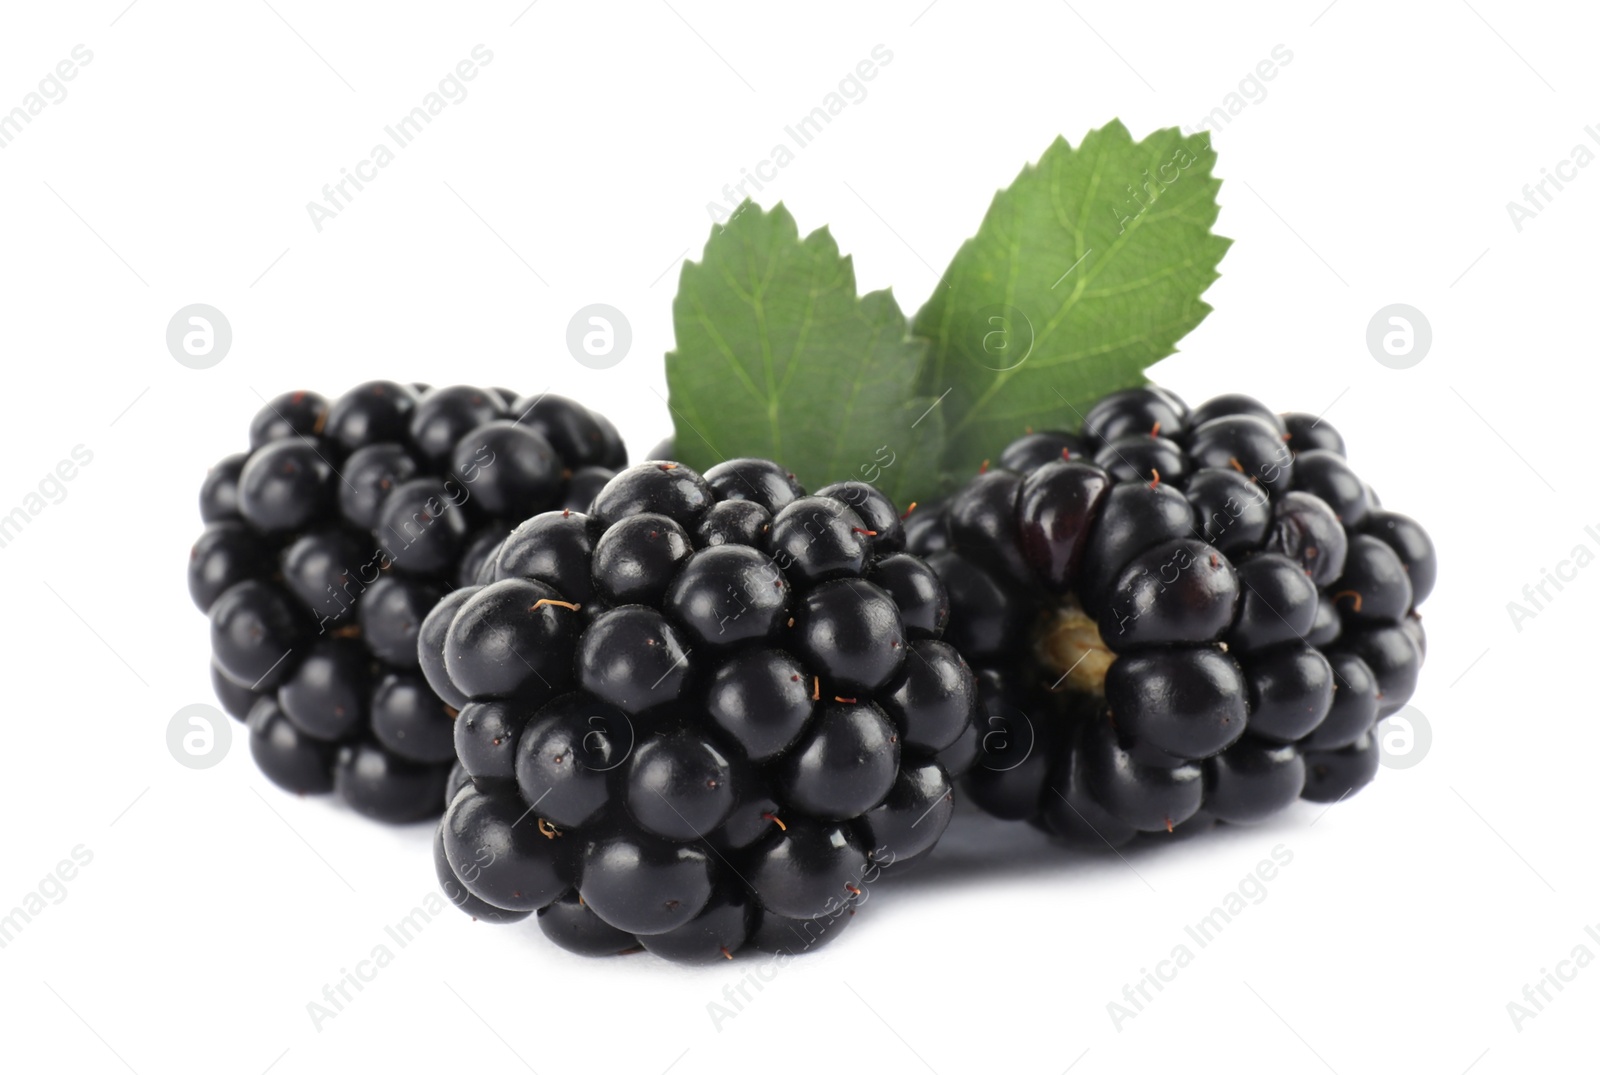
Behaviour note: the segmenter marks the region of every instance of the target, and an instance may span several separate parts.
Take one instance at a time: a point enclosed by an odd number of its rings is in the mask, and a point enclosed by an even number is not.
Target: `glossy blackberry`
[[[1147,433],[1132,433],[1105,443],[1095,455],[1094,463],[1108,473],[1114,481],[1166,481],[1181,486],[1192,467],[1189,458],[1178,444],[1168,438]]]
[[[205,529],[190,552],[190,597],[211,619],[213,685],[226,711],[249,724],[252,753],[269,779],[299,793],[334,792],[359,812],[394,823],[438,815],[449,766],[455,755],[458,710],[469,701],[444,672],[447,617],[427,618],[436,605],[454,610],[477,592],[476,581],[512,543],[514,522],[582,496],[585,505],[625,456],[613,426],[574,403],[549,399],[519,426],[500,391],[466,387],[426,390],[392,381],[369,381],[330,401],[312,392],[290,392],[267,403],[249,424],[251,451],[227,457],[206,476],[199,495]],[[577,489],[576,474],[588,468],[589,494]],[[564,454],[551,438],[583,449]],[[493,722],[480,712],[472,726],[482,729]],[[508,762],[505,784],[515,790]]]
[[[303,528],[314,520],[326,518],[332,506],[335,477],[332,465],[312,441],[297,438],[273,440],[253,453],[241,472],[238,491],[240,512],[246,521],[263,532],[280,533]]]
[[[1215,418],[1198,426],[1188,437],[1187,450],[1196,467],[1231,468],[1273,492],[1292,488],[1295,460],[1288,448],[1281,428],[1254,414],[1234,414]]]
[[[498,518],[524,518],[555,504],[563,483],[563,471],[570,465],[540,433],[509,420],[496,420],[478,427],[456,443],[450,461],[450,472],[471,488],[479,512]]]
[[[1298,412],[1286,412],[1280,415],[1287,435],[1290,450],[1297,455],[1302,452],[1321,449],[1330,451],[1340,456],[1346,455],[1344,440],[1334,427],[1317,416]]]
[[[538,889],[540,923],[559,945],[592,955],[640,945],[671,960],[697,962],[729,957],[747,943],[777,946],[834,930],[883,868],[928,854],[954,808],[951,765],[970,765],[979,699],[972,674],[956,649],[941,640],[950,603],[937,574],[905,548],[901,512],[873,487],[847,481],[808,496],[785,468],[766,461],[739,458],[702,474],[664,459],[626,469],[596,495],[593,512],[548,511],[517,526],[497,555],[493,581],[438,606],[419,631],[423,674],[447,676],[450,695],[463,701],[453,729],[456,754],[471,785],[458,792],[443,823],[449,864],[469,869],[476,859],[452,829],[473,833],[481,810],[499,818],[520,804],[523,828],[571,868],[560,890]],[[511,900],[459,877],[472,896],[511,911],[526,909],[521,897]]]
[[[501,923],[520,921],[528,916],[529,912],[506,911],[488,904],[474,896],[456,877],[450,864],[445,850],[442,830],[436,830],[433,842],[433,855],[436,877],[447,898],[462,911],[477,919]]]
[[[1321,803],[1338,803],[1373,780],[1380,764],[1378,743],[1373,732],[1367,732],[1354,743],[1339,749],[1328,751],[1307,751],[1305,755],[1306,777],[1302,797],[1310,801]]]
[[[933,569],[922,558],[904,553],[894,553],[876,560],[866,575],[867,580],[887,592],[897,607],[908,636],[912,638],[936,638],[942,635],[949,619],[949,604],[944,588]]]
[[[283,394],[267,402],[254,416],[249,427],[249,445],[253,451],[273,442],[283,440],[296,440],[317,436],[323,433],[329,410],[329,402],[325,397],[313,392],[298,390]]]
[[[1184,491],[1194,513],[1194,534],[1230,556],[1247,552],[1258,547],[1266,536],[1272,521],[1272,505],[1264,489],[1240,472],[1231,469],[1204,468],[1194,471],[1185,484]]]
[[[399,445],[407,440],[411,419],[417,405],[418,393],[409,387],[392,381],[377,380],[365,383],[350,390],[333,403],[328,413],[325,434],[346,453],[353,453],[364,447],[375,445]]]
[[[374,738],[394,756],[423,764],[450,763],[455,760],[453,733],[456,711],[434,694],[422,677],[414,673],[388,672],[378,682],[372,694],[370,719]]]
[[[624,467],[627,461],[626,449],[614,425],[602,415],[573,400],[547,393],[534,397],[521,397],[510,404],[509,416],[517,425],[538,435],[552,447],[563,462],[574,471],[584,468],[602,468],[613,472]]]
[[[239,518],[238,484],[243,468],[250,456],[246,453],[236,453],[221,460],[208,472],[202,483],[199,497],[201,518],[206,523]]]
[[[1251,736],[1208,760],[1204,764],[1206,791],[1204,803],[1206,810],[1220,820],[1236,824],[1246,824],[1263,821],[1294,803],[1301,795],[1306,783],[1306,762],[1301,750],[1290,744],[1277,744]]]
[[[755,923],[748,936],[747,947],[765,953],[793,956],[815,951],[835,940],[853,920],[856,913],[854,907],[847,907],[835,913],[807,919],[793,919],[757,909],[754,916]]]
[[[290,721],[277,700],[270,695],[259,697],[246,718],[251,752],[258,767],[278,786],[299,794],[323,793],[333,790],[333,770],[338,748],[337,744],[306,735]]]
[[[515,527],[505,539],[494,561],[492,581],[520,578],[543,582],[570,596],[568,600],[583,603],[593,598],[590,564],[597,538],[604,528],[593,518],[574,511],[563,510],[539,514]]]
[[[271,542],[265,541],[247,525],[238,520],[223,520],[208,525],[192,547],[188,571],[188,582],[191,599],[202,612],[207,612],[219,596],[236,583],[272,572]]]
[[[747,942],[755,912],[743,892],[717,892],[694,919],[665,933],[640,936],[639,941],[646,950],[675,962],[686,963],[709,963],[729,958]]]
[[[808,495],[792,501],[776,514],[766,537],[765,549],[782,570],[804,583],[816,583],[827,579],[858,576],[869,561],[871,535],[862,518],[849,506],[838,500]]]
[[[292,540],[279,554],[278,565],[284,586],[306,607],[317,614],[319,624],[337,619],[345,613],[361,592],[361,586],[355,576],[355,569],[364,559],[366,542],[356,533],[343,529],[314,530]]]
[[[1337,579],[1344,566],[1349,537],[1333,510],[1322,500],[1307,492],[1295,491],[1283,495],[1273,504],[1273,519],[1262,548],[1283,554],[1298,563],[1320,589]]]
[[[379,508],[395,488],[421,475],[421,467],[406,445],[396,442],[368,443],[354,450],[345,461],[336,490],[340,513],[352,526],[369,530],[377,527]]]
[[[1395,551],[1407,573],[1411,585],[1413,604],[1420,604],[1432,591],[1437,575],[1437,556],[1431,540],[1421,526],[1409,517],[1393,512],[1374,510],[1367,515],[1362,525],[1362,532],[1384,542]]]
[[[467,386],[452,386],[430,390],[422,395],[411,415],[408,438],[421,459],[428,463],[435,473],[448,470],[459,443],[467,434],[506,415],[505,403],[491,390]]]
[[[775,514],[805,494],[803,487],[787,469],[769,460],[744,458],[726,461],[710,468],[705,475],[705,480],[720,501],[748,501],[759,505],[770,514]]]
[[[305,734],[317,739],[334,742],[346,739],[357,733],[369,719],[368,708],[371,703],[373,664],[372,656],[357,639],[328,636],[317,640],[277,692],[277,702],[291,722]]]
[[[1341,454],[1327,449],[1300,450],[1295,455],[1294,487],[1310,493],[1326,503],[1346,529],[1358,529],[1371,509],[1367,487]]]
[[[1184,432],[1188,414],[1183,404],[1169,393],[1155,388],[1133,388],[1112,393],[1095,404],[1084,418],[1083,433],[1088,440],[1103,443],[1111,442],[1125,436],[1136,434],[1156,436],[1178,437]]]
[[[728,543],[741,545],[760,546],[771,528],[772,516],[768,509],[752,500],[729,500],[717,503],[703,515],[697,525],[694,537],[697,545],[710,546]]]
[[[588,956],[615,955],[637,950],[639,946],[637,938],[606,923],[572,890],[539,910],[537,920],[541,930],[552,942],[573,953]],[[502,923],[520,920],[526,913],[505,912],[495,908],[488,908],[499,916],[486,919]],[[461,886],[450,872],[447,859],[444,868],[440,873],[440,881],[448,893],[451,885]],[[458,904],[462,909],[476,918],[485,916],[474,909]]]
[[[1412,587],[1405,566],[1391,546],[1373,536],[1358,534],[1350,538],[1342,574],[1332,585],[1333,599],[1347,619],[1362,622],[1400,622],[1413,605]]]
[[[1049,462],[1082,459],[1087,453],[1086,442],[1077,435],[1063,432],[1035,432],[1026,434],[1007,446],[995,463],[1000,469],[1026,475]]]
[[[944,503],[919,509],[906,528],[908,544],[942,578],[950,609],[945,638],[973,662],[987,723],[978,735],[953,737],[936,756],[961,769],[970,798],[996,816],[1032,821],[1069,841],[1091,847],[1120,846],[1142,831],[1164,835],[1263,820],[1299,797],[1334,799],[1371,779],[1374,723],[1406,703],[1416,686],[1425,638],[1414,607],[1435,585],[1437,555],[1425,532],[1410,518],[1385,511],[1345,458],[1345,442],[1326,422],[1305,414],[1277,415],[1251,396],[1221,395],[1191,411],[1170,392],[1149,386],[1113,393],[1090,409],[1081,432],[1024,433]]]
[[[1265,422],[1281,433],[1288,432],[1283,418],[1260,401],[1245,394],[1231,393],[1214,397],[1194,408],[1189,417],[1190,429],[1196,429],[1215,419],[1223,417],[1249,416]]]

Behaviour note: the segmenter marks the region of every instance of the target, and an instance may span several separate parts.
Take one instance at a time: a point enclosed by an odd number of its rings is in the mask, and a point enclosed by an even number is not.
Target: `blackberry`
[[[953,778],[969,763],[979,701],[973,673],[943,635],[950,603],[937,573],[907,551],[900,513],[876,488],[847,481],[808,495],[787,470],[769,461],[738,458],[699,473],[674,461],[650,461],[622,471],[595,495],[592,511],[549,510],[517,526],[477,585],[447,597],[422,624],[420,666],[442,695],[461,701],[454,744],[465,778],[442,823],[444,856],[469,913],[537,911],[546,936],[576,953],[607,954],[640,946],[673,961],[723,959],[747,944],[767,950],[803,950],[835,934],[882,870],[922,858],[951,819]]]
[[[249,424],[250,451],[226,457],[206,477],[199,496],[205,529],[190,551],[189,587],[192,600],[211,620],[213,686],[225,710],[248,725],[253,756],[267,777],[289,790],[304,793],[336,792],[360,813],[393,823],[437,816],[449,765],[455,756],[457,711],[468,702],[432,657],[449,619],[428,620],[430,610],[459,608],[484,564],[499,554],[518,520],[599,489],[593,477],[623,464],[625,453],[612,425],[575,403],[549,395],[528,407],[529,419],[519,424],[502,392],[468,387],[422,390],[392,381],[371,381],[331,401],[312,392],[289,392],[267,403]],[[580,469],[591,470],[588,493],[577,490]]]
[[[921,508],[904,528],[908,547],[941,576],[949,604],[947,638],[974,664],[988,722],[971,748],[965,787],[981,808],[1000,817],[1029,820],[1068,840],[1091,847],[1119,846],[1142,832],[1169,833],[1260,821],[1300,798],[1332,802],[1370,781],[1377,766],[1376,723],[1403,706],[1416,686],[1425,640],[1415,607],[1434,587],[1438,563],[1433,545],[1415,520],[1383,509],[1346,460],[1344,439],[1327,423],[1307,414],[1276,415],[1250,396],[1222,395],[1191,410],[1165,389],[1146,387],[1115,392],[1091,407],[1080,431],[1026,432],[942,505]]]

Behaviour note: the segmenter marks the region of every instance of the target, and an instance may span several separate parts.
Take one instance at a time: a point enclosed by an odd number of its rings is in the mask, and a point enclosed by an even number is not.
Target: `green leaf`
[[[1076,150],[1059,138],[994,199],[975,237],[963,243],[931,299],[915,318],[914,332],[932,344],[918,387],[929,396],[949,392],[942,406],[949,433],[944,459],[948,475],[966,476],[1028,427],[1076,429],[1091,403],[1109,391],[1143,383],[1143,370],[1163,356],[1212,309],[1199,297],[1218,276],[1216,267],[1231,241],[1212,233],[1220,182],[1211,175],[1216,156],[1205,133],[1185,137],[1175,128],[1159,130],[1136,143],[1120,121],[1088,134]]]
[[[766,212],[748,201],[726,223],[715,225],[700,262],[685,263],[673,307],[676,347],[666,358],[669,402],[675,421],[676,451],[681,461],[700,470],[740,455],[772,458],[789,468],[809,490],[846,478],[871,481],[901,504],[934,488],[942,443],[942,414],[914,391],[927,344],[909,338],[906,317],[888,290],[858,296],[852,263],[824,228],[800,239],[794,219],[781,204]]]

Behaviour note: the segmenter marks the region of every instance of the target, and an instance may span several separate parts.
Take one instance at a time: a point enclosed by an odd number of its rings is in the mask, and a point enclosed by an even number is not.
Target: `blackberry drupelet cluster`
[[[795,954],[835,938],[882,870],[900,871],[934,847],[953,811],[952,781],[977,755],[975,683],[961,656],[941,638],[949,614],[944,589],[928,565],[905,552],[900,514],[886,496],[862,482],[840,482],[808,496],[790,473],[768,461],[738,458],[701,473],[673,462],[647,462],[621,472],[598,493],[589,512],[555,511],[534,516],[509,536],[473,587],[447,596],[422,625],[419,655],[430,684],[460,712],[454,728],[460,765],[434,850],[440,881],[458,906],[477,917],[506,922],[537,912],[541,929],[561,947],[588,955],[643,948],[679,962],[721,959],[744,947]]]
[[[1346,461],[1343,441],[1329,424],[1306,414],[1276,414],[1245,395],[1222,396],[1193,409],[1160,387],[1113,392],[1090,410],[1079,433],[1030,431],[944,504],[908,521],[909,548],[927,557],[946,585],[952,610],[948,639],[974,664],[990,726],[965,785],[972,799],[995,816],[1030,820],[1065,839],[1096,847],[1122,844],[1140,833],[1262,820],[1299,798],[1334,803],[1370,782],[1380,762],[1374,723],[1404,706],[1416,685],[1426,643],[1416,609],[1435,584],[1436,558],[1430,539],[1414,520],[1387,510]]]
[[[437,816],[453,751],[452,711],[429,686],[418,667],[416,635],[427,612],[452,588],[473,581],[483,561],[518,520],[548,507],[587,502],[626,457],[622,442],[609,421],[561,397],[518,400],[504,390],[461,387],[431,389],[373,380],[332,401],[304,390],[271,400],[250,423],[249,451],[223,459],[207,476],[199,496],[205,529],[191,550],[188,585],[194,602],[211,620],[213,686],[226,712],[248,724],[252,754],[266,776],[288,790],[309,794],[335,790],[360,813],[393,823]]]

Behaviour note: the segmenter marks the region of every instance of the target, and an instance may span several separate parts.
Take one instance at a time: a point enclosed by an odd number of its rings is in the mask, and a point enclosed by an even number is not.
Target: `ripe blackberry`
[[[1424,530],[1408,517],[1386,511],[1345,460],[1343,438],[1314,415],[1276,415],[1249,396],[1223,395],[1191,410],[1168,391],[1138,387],[1111,394],[1091,408],[1080,432],[1027,432],[941,506],[922,508],[905,526],[910,551],[923,556],[943,580],[949,603],[948,637],[974,664],[987,712],[965,786],[978,805],[997,816],[1032,820],[1066,839],[1092,847],[1117,846],[1139,834],[1263,820],[1299,797],[1332,802],[1370,781],[1378,763],[1374,723],[1403,706],[1416,686],[1424,637],[1414,607],[1434,586],[1437,556]]]
[[[549,511],[527,520],[508,537],[478,585],[447,597],[420,627],[420,668],[441,693],[463,703],[454,727],[456,753],[467,779],[442,821],[444,855],[471,912],[485,903],[510,914],[535,908],[546,935],[571,951],[600,955],[640,946],[677,962],[722,959],[748,943],[767,950],[801,950],[834,933],[882,870],[923,856],[936,844],[952,811],[952,767],[965,768],[979,704],[973,675],[955,649],[941,639],[950,607],[939,576],[907,552],[899,512],[877,489],[848,481],[809,495],[780,465],[738,458],[701,473],[666,460],[624,469],[597,494],[591,512]]]
[[[468,699],[451,688],[441,665],[417,660],[437,639],[426,631],[430,609],[460,607],[466,596],[456,596],[511,534],[514,521],[582,496],[574,471],[584,467],[607,478],[626,456],[612,426],[576,403],[549,395],[528,404],[521,424],[500,391],[462,387],[425,390],[390,381],[372,381],[330,401],[312,392],[290,392],[267,403],[249,424],[250,452],[229,456],[209,473],[199,493],[205,529],[190,552],[189,587],[193,602],[211,618],[213,685],[226,711],[249,725],[251,750],[264,774],[290,791],[335,792],[362,814],[396,823],[438,815],[448,767],[455,754],[456,712]]]

